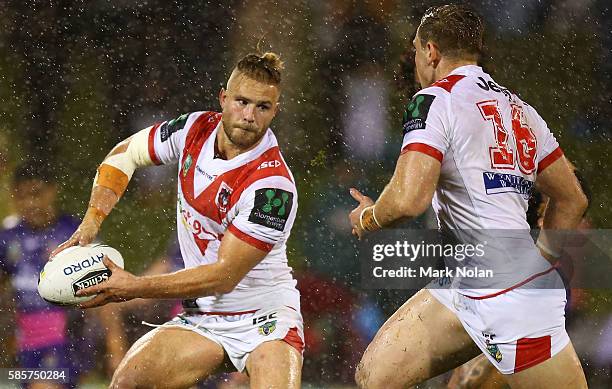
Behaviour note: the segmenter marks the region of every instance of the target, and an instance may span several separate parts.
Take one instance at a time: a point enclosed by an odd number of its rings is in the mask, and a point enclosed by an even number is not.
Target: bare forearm
[[[556,201],[551,199],[547,206],[543,221],[543,228],[549,230],[560,230],[562,229],[567,230],[575,228],[579,224],[586,209],[586,199],[580,199],[580,201]]]
[[[227,293],[232,290],[235,284],[227,273],[221,270],[221,267],[217,264],[210,264],[166,274],[139,277],[135,286],[139,298],[161,298],[165,299],[184,298],[192,298]]]

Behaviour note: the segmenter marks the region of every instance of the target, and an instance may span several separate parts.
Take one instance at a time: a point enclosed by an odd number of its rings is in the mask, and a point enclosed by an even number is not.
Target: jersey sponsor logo
[[[282,164],[281,163],[279,160],[274,160],[270,161],[266,161],[260,164],[257,170],[268,168],[273,168],[278,167]]]
[[[476,82],[477,86],[485,91],[489,91],[490,90],[497,93],[502,93],[509,99],[511,98],[511,94],[509,90],[496,84],[496,83],[491,80],[487,81],[482,77],[477,77],[480,82]]]
[[[233,190],[229,185],[224,182],[222,182],[217,193],[215,197],[215,202],[218,208],[222,213],[226,213],[230,198],[231,194],[232,194]]]
[[[252,319],[253,326],[254,325],[255,325],[263,323],[269,320],[276,319],[277,317],[277,312],[273,312],[269,314],[268,314],[255,318]]]
[[[407,106],[403,116],[403,133],[404,135],[411,131],[416,130],[425,129],[426,125],[426,121],[430,107],[436,96],[424,94],[419,94],[414,96],[410,103]]]
[[[183,202],[179,197],[178,203],[178,207],[179,211],[182,216],[183,223],[187,230],[191,232],[196,239],[203,240],[217,240],[220,238],[215,233],[207,230],[206,222],[206,218],[202,217],[202,218],[196,213],[191,213],[191,211],[183,206]]]
[[[254,206],[249,217],[248,221],[279,231],[283,231],[293,205],[293,193],[279,189],[271,188],[264,188],[256,190]]]
[[[525,177],[505,173],[487,172],[483,172],[483,177],[486,194],[493,194],[513,192],[522,195],[526,200],[530,197],[535,183],[524,178]]]
[[[187,113],[182,115],[163,124],[160,129],[160,133],[161,141],[164,142],[169,139],[172,134],[184,128],[184,127],[189,116],[189,113]]]
[[[208,180],[210,181],[214,181],[217,177],[217,175],[212,175],[208,173],[198,165],[196,163],[196,168],[195,166],[196,171],[200,173],[202,175]]]

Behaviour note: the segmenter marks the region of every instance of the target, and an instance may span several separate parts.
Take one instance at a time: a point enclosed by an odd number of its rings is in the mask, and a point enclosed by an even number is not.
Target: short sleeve
[[[169,121],[165,121],[149,127],[148,147],[150,159],[157,165],[175,163],[180,157],[180,153],[184,146],[187,133],[189,129],[200,114],[199,113],[187,113],[182,115],[175,119]]]
[[[537,141],[537,171],[539,173],[563,155],[562,149],[560,147],[558,142],[546,123],[533,107],[526,104],[524,105],[527,121],[529,126],[533,131]]]
[[[271,251],[274,246],[281,241],[287,239],[294,222],[297,211],[297,191],[292,181],[285,177],[279,176],[273,176],[258,180],[243,191],[235,207],[235,215],[228,229],[235,236],[249,244],[264,251]]]
[[[403,115],[402,127],[403,131],[402,154],[408,151],[418,151],[429,155],[437,159],[441,162],[449,146],[449,138],[447,134],[449,126],[447,101],[444,97],[432,91],[425,90],[416,94],[408,104]]]

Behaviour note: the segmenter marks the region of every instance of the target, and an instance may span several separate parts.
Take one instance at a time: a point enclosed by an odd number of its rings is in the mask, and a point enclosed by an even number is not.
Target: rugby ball
[[[115,249],[109,246],[101,244],[91,244],[86,246],[74,246],[64,250],[55,256],[52,261],[47,262],[39,276],[38,285],[38,293],[43,299],[52,304],[68,306],[82,303],[91,299],[96,296],[76,297],[75,293],[79,290],[96,285],[108,279],[112,273],[101,261],[106,254],[118,267],[124,268],[124,260],[120,253]]]

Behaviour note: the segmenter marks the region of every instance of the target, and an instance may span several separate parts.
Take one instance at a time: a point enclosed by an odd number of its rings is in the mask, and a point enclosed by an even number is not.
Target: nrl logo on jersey
[[[221,213],[226,213],[228,209],[229,202],[231,194],[232,194],[233,190],[229,185],[224,182],[222,182],[217,193],[215,197],[215,203]]]
[[[183,177],[187,177],[186,176],[193,163],[192,156],[189,154],[186,158],[183,165],[182,173]]]

